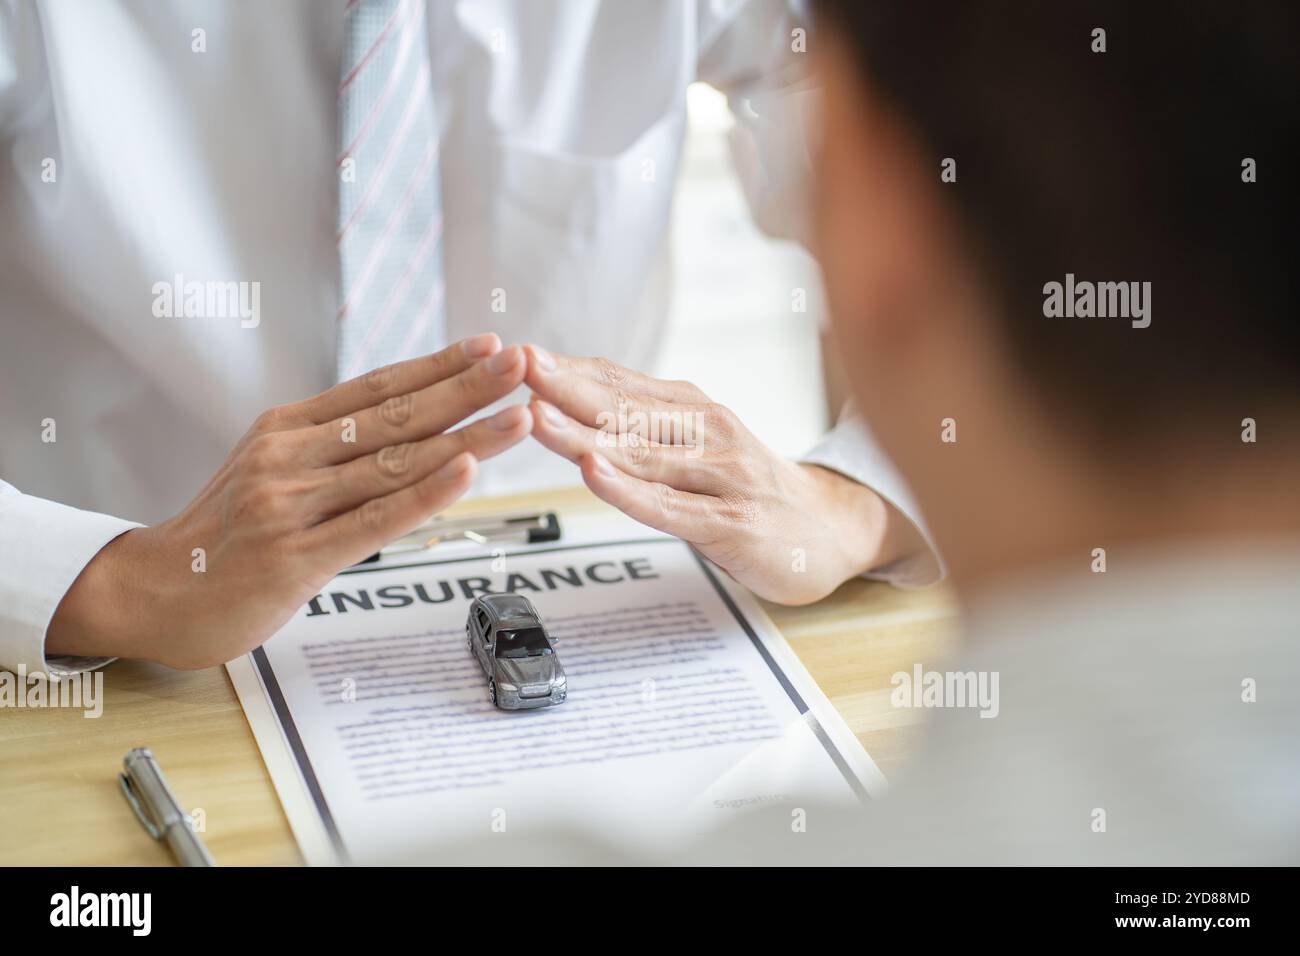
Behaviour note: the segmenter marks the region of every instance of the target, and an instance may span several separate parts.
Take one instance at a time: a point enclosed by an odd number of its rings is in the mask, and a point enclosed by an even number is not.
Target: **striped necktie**
[[[442,224],[438,187],[438,145],[433,108],[425,0],[349,0],[345,10],[344,41],[339,95],[340,129],[338,226],[341,284],[336,361],[339,381],[378,367],[431,351],[445,340],[441,243]]]

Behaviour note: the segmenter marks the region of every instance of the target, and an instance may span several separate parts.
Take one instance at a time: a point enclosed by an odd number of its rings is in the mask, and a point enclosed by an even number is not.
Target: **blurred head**
[[[1294,218],[1287,193],[1294,170],[1300,76],[1294,51],[1297,17],[1287,4],[1156,5],[877,3],[817,0],[815,44],[825,91],[816,203],[816,250],[824,270],[835,335],[864,417],[914,487],[959,588],[990,574],[1105,547],[1187,538],[1299,535],[1300,340],[1295,313]]]

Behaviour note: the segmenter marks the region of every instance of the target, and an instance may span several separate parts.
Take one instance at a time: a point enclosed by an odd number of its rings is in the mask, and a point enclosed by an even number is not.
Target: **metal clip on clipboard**
[[[442,544],[463,541],[484,544],[494,541],[509,540],[530,544],[559,540],[562,532],[555,512],[472,516],[460,519],[448,519],[434,518],[414,531],[394,541],[361,563],[371,563],[391,555],[427,550]]]

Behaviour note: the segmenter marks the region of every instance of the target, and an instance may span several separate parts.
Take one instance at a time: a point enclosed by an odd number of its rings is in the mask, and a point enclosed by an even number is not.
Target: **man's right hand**
[[[485,333],[435,354],[379,369],[299,403],[273,408],[262,414],[236,446],[211,481],[180,514],[156,526],[131,530],[112,541],[86,566],[56,610],[47,631],[46,655],[141,657],[179,668],[201,668],[226,662],[263,643],[342,569],[357,563],[451,504],[470,486],[478,460],[498,454],[529,434],[532,424],[529,409],[517,405],[455,431],[447,430],[470,414],[507,395],[523,380],[527,363],[520,347],[504,349],[495,335]]]

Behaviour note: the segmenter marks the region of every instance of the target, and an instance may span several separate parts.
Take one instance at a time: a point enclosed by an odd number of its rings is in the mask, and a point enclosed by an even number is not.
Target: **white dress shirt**
[[[344,0],[279,0],[275,3],[0,0],[0,145],[9,168],[0,187],[0,324],[0,554],[0,667],[44,669],[44,632],[58,602],[86,563],[116,534],[175,514],[200,489],[260,410],[317,393],[333,384],[338,296],[336,228],[338,88]],[[607,356],[630,367],[650,368],[664,326],[669,290],[668,216],[685,132],[687,86],[701,79],[727,92],[736,120],[732,151],[755,217],[769,233],[802,236],[798,185],[808,166],[803,131],[810,94],[803,55],[792,52],[793,15],[782,0],[718,3],[690,0],[527,0],[428,0],[433,97],[438,112],[448,337],[494,330],[508,343],[534,341],[562,352]],[[257,283],[257,312],[168,316],[157,289],[179,278],[186,283]],[[915,518],[906,489],[860,434],[844,432],[818,451],[828,465],[875,487]],[[574,481],[571,469],[530,442],[485,465],[481,493]],[[933,573],[882,569],[900,583],[920,583]]]

